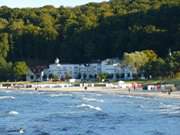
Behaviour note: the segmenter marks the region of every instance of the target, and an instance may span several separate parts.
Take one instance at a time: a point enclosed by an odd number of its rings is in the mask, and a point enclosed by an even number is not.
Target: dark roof
[[[45,69],[49,67],[47,66],[39,66],[41,65],[38,66],[30,67],[31,71],[35,74],[41,74],[41,72]]]

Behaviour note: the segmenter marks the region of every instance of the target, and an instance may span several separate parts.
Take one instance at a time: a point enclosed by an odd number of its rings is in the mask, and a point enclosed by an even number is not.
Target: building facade
[[[59,80],[75,79],[88,80],[96,80],[97,76],[102,73],[104,73],[108,75],[108,79],[111,80],[132,80],[133,78],[133,71],[131,67],[129,66],[127,66],[121,65],[119,60],[117,59],[107,59],[99,63],[81,64],[60,64],[60,62],[58,58],[57,57],[54,64],[51,64],[41,72],[39,79],[42,81],[47,81],[53,77]],[[26,77],[30,80],[27,81],[31,81],[31,77]],[[32,72],[30,73],[34,75]]]

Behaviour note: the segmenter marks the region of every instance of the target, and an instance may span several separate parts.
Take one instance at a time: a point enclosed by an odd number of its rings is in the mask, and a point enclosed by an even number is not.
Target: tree
[[[8,21],[5,19],[0,18],[0,30],[4,30],[7,26],[8,25]]]
[[[153,78],[165,77],[167,74],[167,67],[165,62],[162,58],[158,58],[158,59],[152,61],[148,63],[147,62],[145,66],[144,64],[144,69],[143,67],[146,76],[147,78],[151,76]]]
[[[170,77],[174,77],[175,74],[179,72],[180,72],[180,51],[174,51],[174,53],[173,51],[171,55],[167,55],[169,56],[165,59],[166,61],[168,70],[168,74]]]
[[[2,33],[4,34],[0,34],[0,57],[6,58],[8,54],[9,50],[9,46],[8,35],[7,33]]]
[[[100,73],[97,75],[97,79],[98,81],[102,81],[105,80],[103,81],[107,80],[108,76],[108,74],[106,73]]]
[[[54,82],[55,81],[59,80],[59,79],[58,75],[53,74],[51,78]]]
[[[4,58],[0,57],[0,81],[14,80],[12,79],[14,79],[13,76],[12,68],[12,64],[10,61],[9,63],[7,62],[6,61]]]
[[[68,80],[72,78],[70,74],[68,73],[66,73],[65,76],[65,78],[63,79]]]
[[[14,20],[11,22],[10,23],[8,27],[8,29],[12,32],[18,32],[15,34],[22,34],[22,33],[24,26],[24,21],[21,19],[17,19],[19,20]]]
[[[123,54],[127,51],[126,56],[130,58],[131,63],[127,62],[139,71],[147,62],[154,61],[157,57],[155,53],[163,59],[167,56],[168,48],[170,48],[175,51],[180,50],[180,18],[179,20],[180,12],[180,0],[111,0],[108,2],[94,3],[90,3],[72,8],[73,7],[62,7],[56,8],[49,5],[38,8],[25,8],[21,9],[15,8],[9,8],[5,6],[0,7],[0,56],[8,63],[11,61],[26,61],[30,65],[35,66],[40,63],[45,65],[57,57],[61,58],[64,63],[84,63],[96,60],[102,60],[108,58],[118,57],[122,58]],[[169,58],[172,59],[170,63],[166,60],[170,72],[173,70],[173,75],[179,69],[176,62],[173,62],[179,59]],[[140,51],[142,50],[148,50],[146,51]]]
[[[157,55],[154,51],[150,50],[144,50],[142,51],[137,51],[130,53],[124,53],[123,60],[123,61],[126,65],[130,65],[134,68],[139,72],[144,65],[151,62],[152,61],[157,59]]]
[[[24,79],[24,78],[28,72],[29,69],[27,65],[24,61],[18,61],[16,62],[15,62],[13,66],[13,70],[14,74],[18,81],[19,80]]]
[[[8,55],[9,49],[8,34],[6,33],[1,33],[0,36],[0,78],[1,82],[3,80],[9,80],[13,79],[12,76],[12,65],[11,61],[9,64],[6,60],[6,59]]]

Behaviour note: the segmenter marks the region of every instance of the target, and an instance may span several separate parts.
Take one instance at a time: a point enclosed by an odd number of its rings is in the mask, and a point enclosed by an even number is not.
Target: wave
[[[82,104],[77,106],[79,107],[82,108],[80,107],[92,109],[97,111],[101,111],[103,110],[99,107],[94,106],[87,104]]]
[[[15,97],[13,96],[0,96],[0,99],[15,99]]]
[[[53,97],[59,97],[70,96],[74,96],[71,94],[66,94],[60,93],[58,94],[51,94],[48,96]]]
[[[161,113],[165,113],[172,114],[180,113],[180,105],[161,105],[163,106],[159,106],[161,107],[159,108]]]
[[[91,102],[99,102],[103,103],[104,101],[105,100],[93,98],[89,98],[83,97],[83,100]]]
[[[137,105],[137,109],[138,108],[144,109],[146,107],[142,105]]]
[[[2,92],[9,93],[13,92],[14,91],[8,90],[2,90]]]
[[[180,105],[164,105],[160,106],[160,109],[171,110],[180,110]]]
[[[17,115],[20,114],[16,111],[9,111],[8,114],[11,115]]]
[[[118,95],[118,97],[127,98],[134,98],[134,96],[128,95]]]
[[[134,96],[135,99],[142,99],[147,100],[148,99],[152,99],[152,97],[142,96]]]
[[[141,99],[145,100],[152,99],[152,97],[144,96],[130,95],[118,95],[119,97],[126,98],[130,98],[137,99]]]
[[[96,92],[95,96],[102,96],[102,94],[97,94]]]

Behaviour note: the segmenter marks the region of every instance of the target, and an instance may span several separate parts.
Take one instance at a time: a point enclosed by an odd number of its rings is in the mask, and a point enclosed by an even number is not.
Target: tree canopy
[[[17,79],[23,79],[21,78],[27,75],[25,74],[27,74],[29,69],[25,62],[21,61],[17,61],[19,62],[15,62],[13,66],[13,68],[14,74]]]
[[[4,45],[5,49],[2,55],[7,55],[8,50],[9,52],[8,58],[13,61],[20,60],[24,60],[30,63],[35,60],[50,62],[57,57],[61,58],[62,62],[81,63],[97,59],[104,59],[110,57],[122,57],[124,52],[129,52],[150,49],[155,51],[160,56],[166,56],[170,47],[173,50],[179,50],[180,38],[180,27],[179,29],[180,21],[180,4],[179,0],[110,0],[109,2],[95,3],[91,3],[73,8],[65,7],[54,8],[53,6],[46,6],[39,8],[21,8],[23,9],[16,8],[12,9],[4,6],[0,8],[0,39]]]
[[[56,57],[60,58],[62,62],[71,63],[83,63],[108,58],[117,57],[122,58],[124,53],[145,50],[153,50],[158,55],[163,58],[167,56],[170,47],[172,51],[176,51],[180,50],[180,0],[110,0],[109,2],[95,3],[91,3],[84,5],[71,8],[72,7],[63,7],[63,6],[56,8],[52,6],[46,6],[38,8],[11,8],[4,6],[0,7],[0,55],[6,62],[10,61],[14,62],[19,61],[25,61],[29,66],[36,64],[35,61],[45,64],[53,61]],[[141,61],[145,62],[146,60]]]
[[[142,51],[137,51],[130,53],[124,53],[123,60],[124,64],[129,65],[130,65],[138,71],[142,69],[141,68],[152,61],[156,60],[157,59],[157,55],[154,51],[150,50],[144,50]]]

